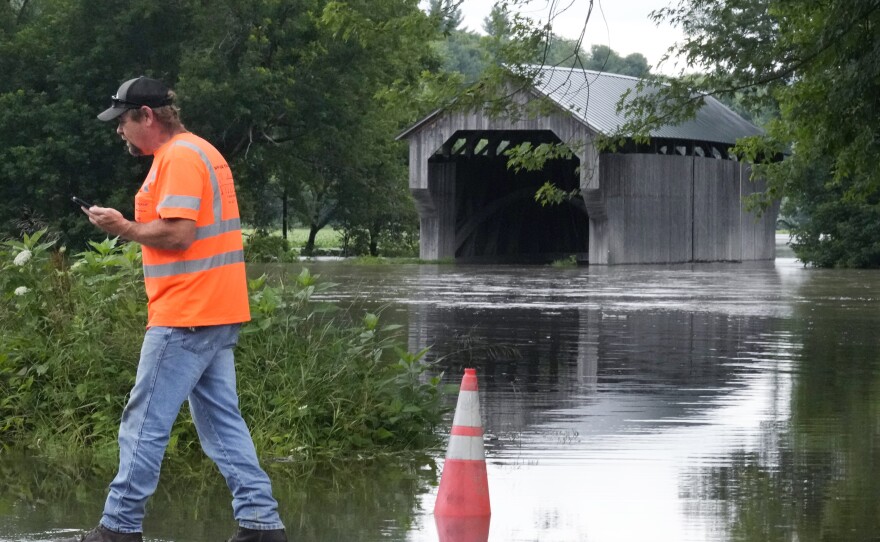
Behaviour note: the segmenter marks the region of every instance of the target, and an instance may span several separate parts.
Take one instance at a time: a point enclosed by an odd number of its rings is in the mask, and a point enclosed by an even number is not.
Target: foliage
[[[177,76],[181,43],[175,36],[189,36],[192,2],[171,0],[121,2],[117,0],[34,0],[5,3],[4,27],[0,36],[0,115],[0,232],[17,237],[21,231],[31,233],[50,223],[77,247],[82,247],[84,239],[97,239],[95,231],[69,199],[74,193],[90,201],[117,206],[130,214],[132,208],[131,197],[147,170],[124,153],[113,128],[96,120],[94,115],[109,104],[109,98],[122,78],[144,74],[175,80]]]
[[[577,267],[577,255],[571,255],[563,259],[555,260],[551,263],[551,267],[560,268],[564,268]]]
[[[448,72],[461,74],[461,83],[473,83],[478,80],[492,60],[489,51],[483,46],[484,40],[480,35],[474,32],[463,30],[455,30],[443,39],[437,39],[431,44],[442,61],[443,69]]]
[[[0,409],[0,445],[16,448],[36,448],[51,454],[89,450],[106,459],[115,457],[115,440],[126,391],[133,383],[146,313],[138,246],[107,240],[74,257],[72,266],[42,231],[19,242],[7,242],[0,249],[0,293],[6,301],[0,309]],[[399,347],[394,326],[381,326],[377,315],[367,314],[361,322],[352,322],[311,300],[312,294],[330,288],[304,270],[292,284],[272,284],[264,277],[250,282],[253,320],[244,326],[237,356],[241,408],[249,423],[259,451],[270,456],[330,456],[416,448],[432,443],[433,431],[442,414],[437,378],[425,377],[424,351],[410,354]],[[199,449],[194,429],[188,418],[175,425],[168,450],[169,456],[185,456]]]
[[[390,217],[389,223],[374,230],[367,227],[360,227],[348,225],[343,225],[343,255],[348,256],[369,256],[375,258],[380,256],[397,258],[404,257],[417,257],[419,252],[419,231],[416,222],[402,223]]]
[[[583,39],[570,39],[552,33],[552,25],[543,25],[526,17],[514,14],[521,2],[513,0],[496,3],[483,25],[485,36],[473,31],[460,29],[460,21],[454,18],[448,19],[440,18],[440,24],[444,31],[432,44],[442,60],[444,71],[462,74],[462,83],[473,84],[494,76],[491,67],[509,65],[517,61],[523,64],[593,70],[639,77],[649,76],[650,67],[644,55],[636,53],[623,57],[606,45],[593,45],[588,52],[583,49]]]
[[[354,450],[365,451],[386,447],[405,448],[420,447],[433,441],[431,429],[440,422],[441,407],[438,387],[439,377],[423,378],[427,366],[422,359],[427,350],[409,353],[401,349],[393,333],[399,326],[380,326],[377,314],[366,314],[359,325],[340,329],[338,320],[322,316],[333,307],[311,306],[310,297],[332,285],[319,283],[305,268],[292,284],[269,285],[265,277],[251,281],[253,319],[243,330],[243,337],[238,356],[242,385],[240,391],[243,410],[268,423],[255,422],[250,428],[255,439],[277,455],[333,455]]]
[[[210,137],[238,167],[245,206],[254,210],[256,215],[266,211],[265,200],[285,200],[293,216],[312,230],[304,252],[314,251],[314,236],[340,213],[349,212],[366,185],[374,186],[390,200],[400,197],[395,187],[405,184],[405,170],[383,167],[404,159],[387,157],[402,154],[401,144],[392,138],[412,116],[411,95],[419,86],[421,72],[433,57],[426,43],[434,31],[426,14],[412,0],[386,0],[364,3],[311,0],[307,2],[268,2],[255,0],[243,7],[239,1],[220,2],[219,10],[231,25],[216,25],[217,13],[213,10],[200,13],[205,22],[198,26],[213,29],[195,38],[196,43],[184,60],[180,89],[192,98],[188,106],[199,122],[195,126]],[[262,214],[261,219],[278,218],[276,214]],[[363,207],[357,211],[367,214],[373,207]]]
[[[5,301],[0,309],[0,375],[0,443],[6,446],[20,444],[52,448],[56,451],[93,447],[97,453],[105,452],[114,441],[124,398],[120,390],[129,388],[134,378],[139,349],[133,337],[144,332],[145,310],[139,251],[133,244],[119,246],[112,240],[93,244],[92,249],[82,254],[68,267],[64,251],[51,252],[52,242],[44,242],[46,231],[40,231],[21,242],[6,242],[0,249],[0,293]]]
[[[418,216],[407,187],[404,183],[389,184],[386,177],[385,182],[381,179],[359,185],[359,190],[349,192],[343,199],[355,198],[360,201],[345,206],[346,210],[340,213],[339,219],[342,231],[342,244],[345,255],[397,256],[412,256],[418,254],[418,245],[419,225]],[[382,166],[377,166],[376,171],[389,171],[395,168],[406,171],[404,160],[389,156],[387,162]]]
[[[707,95],[732,96],[753,110],[778,108],[779,114],[767,123],[765,136],[745,140],[737,147],[742,156],[758,163],[753,173],[768,180],[767,191],[758,203],[765,205],[785,195],[799,214],[807,215],[808,225],[793,232],[804,240],[793,247],[803,261],[817,265],[876,266],[872,237],[857,234],[859,222],[876,214],[876,201],[880,191],[880,173],[873,160],[880,150],[880,109],[876,97],[880,91],[880,32],[880,0],[869,0],[856,3],[837,1],[807,3],[784,0],[680,0],[677,4],[654,12],[653,17],[681,27],[686,39],[671,49],[669,54],[683,59],[685,69],[702,71],[701,77],[667,79],[656,95],[640,95],[626,108],[632,119],[622,132],[644,135],[652,126],[673,123],[691,117]],[[851,226],[835,230],[834,222],[849,213],[857,215]],[[816,242],[823,235],[838,239],[830,243]],[[787,152],[785,161],[776,159]]]
[[[463,22],[463,15],[460,7],[464,0],[431,0],[428,7],[428,13],[438,27],[439,32],[443,35],[447,36],[460,27]]]
[[[63,233],[70,246],[84,246],[83,240],[98,235],[69,201],[71,194],[132,214],[132,195],[145,175],[149,160],[136,161],[124,153],[112,126],[94,119],[122,80],[142,74],[162,78],[178,91],[186,126],[215,143],[231,163],[237,179],[243,220],[262,228],[277,224],[280,214],[288,212],[318,231],[351,200],[340,201],[340,194],[355,193],[360,185],[377,182],[390,198],[401,197],[397,185],[405,185],[405,169],[376,169],[393,153],[405,160],[402,144],[393,140],[401,128],[431,108],[418,97],[432,85],[423,81],[423,73],[437,66],[428,43],[438,30],[414,0],[378,0],[367,3],[314,0],[303,1],[220,0],[209,5],[191,1],[33,0],[3,4],[0,19],[0,120],[0,233],[17,237],[48,225]]]
[[[285,239],[279,236],[271,235],[265,230],[258,230],[253,233],[245,237],[245,242],[244,246],[245,254],[245,261],[257,263],[278,263],[294,261],[299,254],[291,252],[289,242]]]
[[[786,204],[803,214],[801,218],[789,224],[792,237],[791,247],[800,260],[822,267],[880,268],[880,204],[877,197],[864,201],[849,200],[841,194],[842,190],[819,186],[811,193],[805,194],[798,205]]]
[[[507,167],[518,172],[522,170],[531,171],[538,171],[544,168],[548,161],[562,159],[571,159],[574,154],[570,145],[563,143],[542,143],[534,146],[529,141],[514,146],[503,152],[508,159]],[[547,181],[535,193],[534,199],[543,206],[560,204],[578,197],[581,193],[579,187],[568,191],[560,188],[551,181]]]

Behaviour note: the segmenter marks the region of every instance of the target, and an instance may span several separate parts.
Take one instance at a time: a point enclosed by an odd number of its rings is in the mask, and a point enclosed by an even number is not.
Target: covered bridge
[[[420,256],[424,259],[489,262],[542,262],[576,254],[578,261],[600,264],[765,260],[774,259],[776,207],[759,217],[743,208],[744,197],[763,188],[750,180],[750,167],[727,152],[738,138],[762,133],[759,129],[710,96],[692,121],[652,131],[649,145],[628,144],[615,153],[599,152],[593,142],[596,134],[613,135],[624,121],[615,106],[627,90],[635,94],[639,79],[615,74],[564,68],[544,68],[534,86],[513,92],[511,99],[521,104],[547,98],[553,106],[542,114],[521,118],[492,115],[485,111],[437,110],[398,136],[409,141],[409,184],[421,219]],[[541,172],[508,170],[504,150],[524,142],[539,143],[565,142],[574,150],[575,158],[549,160]],[[580,188],[580,196],[562,205],[542,207],[533,196],[547,180],[566,191]]]

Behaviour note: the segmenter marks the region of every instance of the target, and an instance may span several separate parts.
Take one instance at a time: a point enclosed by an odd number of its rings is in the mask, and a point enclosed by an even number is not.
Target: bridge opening
[[[526,142],[536,146],[542,143],[560,143],[559,138],[550,131],[458,131],[430,158],[429,163],[454,165],[454,252],[456,261],[487,263],[544,263],[572,257],[586,263],[589,251],[589,221],[582,198],[578,196],[560,205],[543,206],[535,200],[535,195],[541,186],[548,181],[567,192],[579,187],[578,158],[548,160],[541,171],[517,171],[508,168],[506,150]]]

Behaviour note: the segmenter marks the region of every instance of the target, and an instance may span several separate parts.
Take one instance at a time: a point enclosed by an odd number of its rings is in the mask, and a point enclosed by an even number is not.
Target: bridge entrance
[[[429,185],[433,185],[431,192],[453,205],[446,213],[454,222],[454,238],[446,240],[454,251],[456,261],[490,263],[522,262],[527,263],[542,263],[573,256],[586,262],[589,249],[589,221],[582,198],[577,197],[564,204],[544,207],[535,200],[535,194],[544,183],[551,182],[563,190],[570,191],[579,187],[578,158],[556,159],[547,162],[541,171],[508,170],[506,150],[525,142],[536,146],[542,143],[559,143],[559,139],[550,131],[457,131],[429,160]]]

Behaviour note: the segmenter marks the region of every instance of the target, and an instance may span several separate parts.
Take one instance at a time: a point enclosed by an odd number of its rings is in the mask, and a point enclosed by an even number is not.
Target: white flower
[[[25,249],[17,255],[14,259],[13,263],[18,266],[23,266],[32,258],[32,254],[29,250]]]
[[[30,291],[26,286],[19,286],[21,287],[17,287],[14,291],[15,296],[20,296],[24,295]]]

